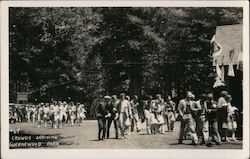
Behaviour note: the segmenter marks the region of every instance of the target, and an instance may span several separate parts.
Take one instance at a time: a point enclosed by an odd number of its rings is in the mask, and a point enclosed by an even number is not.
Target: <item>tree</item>
[[[242,22],[242,8],[204,8],[150,7],[88,8],[65,7],[59,8],[16,8],[10,8],[10,101],[14,101],[16,92],[21,91],[32,92],[34,98],[44,97],[47,101],[49,97],[64,100],[69,96],[73,100],[86,100],[91,101],[101,93],[113,94],[123,92],[131,95],[140,93],[141,88],[152,94],[159,93],[167,94],[172,87],[173,81],[179,92],[180,98],[188,88],[197,93],[211,90],[214,77],[211,61],[210,42],[217,25],[237,24]]]

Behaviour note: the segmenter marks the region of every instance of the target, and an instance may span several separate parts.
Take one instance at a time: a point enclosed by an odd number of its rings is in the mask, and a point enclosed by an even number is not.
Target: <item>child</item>
[[[84,105],[82,104],[80,104],[80,115],[79,113],[80,119],[79,117],[80,121],[81,124],[82,120],[86,118],[85,112],[86,113],[87,112]]]
[[[232,141],[238,141],[235,136],[235,132],[237,127],[237,124],[235,120],[236,116],[236,111],[237,111],[239,110],[235,107],[231,105],[231,101],[232,99],[231,95],[227,95],[226,97],[227,105],[227,122],[224,122],[223,124],[223,128],[227,129],[226,130],[226,135],[225,133],[226,140],[227,142],[231,142],[228,138],[228,132],[231,131],[232,133]]]
[[[149,134],[156,134],[157,132],[158,122],[156,118],[155,119],[155,114],[154,113],[150,113],[150,131],[151,133]]]

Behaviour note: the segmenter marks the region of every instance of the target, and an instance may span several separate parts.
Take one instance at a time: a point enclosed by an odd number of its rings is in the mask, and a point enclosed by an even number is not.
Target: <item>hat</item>
[[[213,99],[213,95],[214,94],[210,93],[206,96],[210,99]]]
[[[187,91],[186,96],[190,98],[192,97],[192,92],[191,91]]]
[[[196,95],[192,94],[189,96],[191,99],[195,99],[195,96]]]
[[[121,93],[120,96],[126,96],[125,93]]]
[[[112,99],[117,99],[117,95],[112,95]]]
[[[226,99],[231,99],[233,97],[229,94],[227,94],[226,97]]]
[[[190,98],[195,98],[195,95],[191,93],[189,93],[186,95]]]
[[[228,93],[227,91],[223,91],[219,94],[221,94],[221,96],[225,96],[229,94]]]
[[[161,94],[156,94],[156,97],[160,98],[161,96]]]
[[[130,97],[127,95],[125,98],[125,99],[130,100]]]
[[[202,99],[206,99],[207,98],[206,94],[202,93],[204,94],[201,94],[200,98]]]
[[[104,99],[111,99],[111,97],[109,96],[104,96]]]

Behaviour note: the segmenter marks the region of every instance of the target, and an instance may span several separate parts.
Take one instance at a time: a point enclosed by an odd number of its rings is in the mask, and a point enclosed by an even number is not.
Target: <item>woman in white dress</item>
[[[119,121],[119,125],[121,133],[122,139],[126,138],[125,137],[125,132],[128,128],[130,125],[130,120],[129,118],[131,115],[130,102],[126,99],[126,95],[123,93],[121,93],[120,97],[121,97],[120,101],[118,105]]]
[[[75,124],[76,114],[77,109],[73,102],[71,102],[70,106],[71,104],[70,108],[69,113],[70,111],[71,126],[73,126]]]
[[[38,129],[40,127],[43,122],[43,116],[44,114],[43,109],[43,105],[40,105],[39,103],[38,108],[38,115],[37,119],[38,123]]]
[[[44,126],[47,127],[48,122],[50,118],[50,110],[49,103],[46,103],[43,107],[43,111],[44,113],[43,118]]]
[[[38,113],[38,108],[34,105],[32,105],[32,122],[36,122],[37,118],[37,113],[38,115],[37,111]]]
[[[82,120],[84,120],[86,117],[85,113],[87,112],[84,105],[82,104],[80,104],[79,115],[80,122],[81,124]]]
[[[231,142],[228,137],[228,134],[230,130],[232,134],[232,141],[238,141],[235,136],[235,132],[237,128],[237,124],[235,118],[236,120],[236,113],[238,110],[239,109],[231,105],[232,98],[231,95],[227,95],[225,99],[226,99],[227,104],[225,105],[227,108],[227,121],[223,123],[222,128],[224,128],[226,130],[225,134],[226,140],[227,142]]]
[[[51,109],[53,109],[54,119],[54,123],[55,123],[54,127],[56,130],[59,126],[60,113],[59,110],[59,105],[57,105],[60,104],[60,102],[57,102],[59,103],[56,105],[53,105],[55,106]]]

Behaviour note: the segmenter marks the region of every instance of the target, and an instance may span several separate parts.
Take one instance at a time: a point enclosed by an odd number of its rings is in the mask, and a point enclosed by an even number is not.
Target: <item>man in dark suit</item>
[[[109,138],[110,134],[109,136],[110,132],[110,127],[113,121],[115,130],[115,136],[117,140],[118,138],[118,126],[119,122],[118,119],[119,115],[117,110],[117,106],[119,102],[119,100],[116,95],[113,95],[111,99],[111,104],[108,105],[108,111],[109,111],[111,115],[108,119],[107,135],[107,138]]]
[[[105,136],[106,132],[107,117],[108,118],[112,115],[110,114],[108,109],[110,104],[111,104],[111,97],[109,96],[105,96],[104,99],[104,101],[100,103],[100,104],[97,109],[97,113],[98,127],[99,129],[98,134],[98,138],[99,140],[103,140]]]

